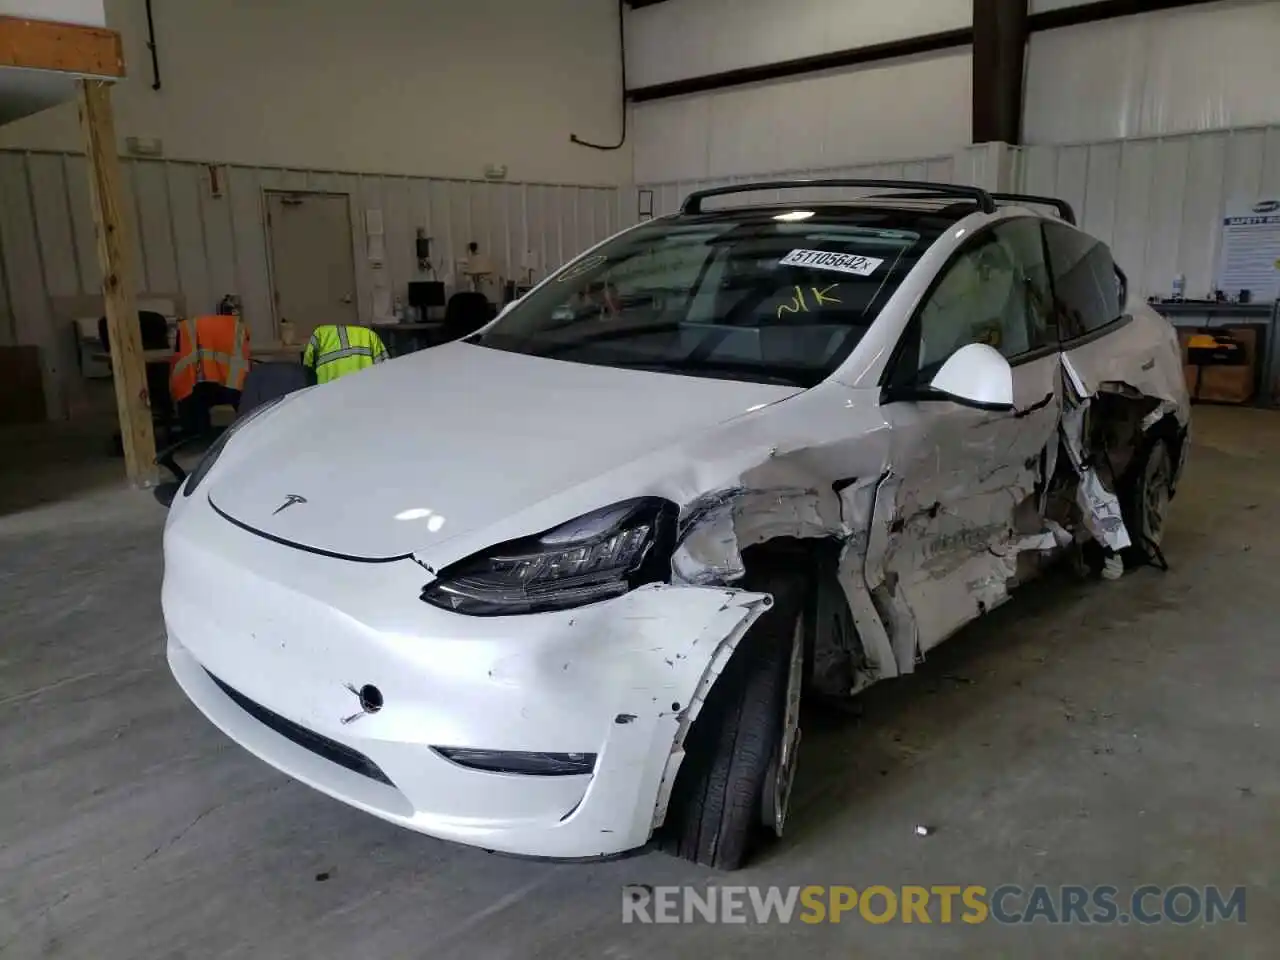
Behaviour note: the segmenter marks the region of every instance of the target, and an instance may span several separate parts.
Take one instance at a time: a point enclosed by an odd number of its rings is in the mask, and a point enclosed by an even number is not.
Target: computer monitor
[[[408,304],[419,309],[442,308],[446,305],[445,284],[441,281],[410,281],[408,285]]]

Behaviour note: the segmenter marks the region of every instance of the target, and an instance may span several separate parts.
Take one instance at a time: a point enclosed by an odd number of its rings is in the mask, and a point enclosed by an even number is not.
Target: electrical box
[[[156,157],[163,155],[163,143],[161,139],[131,136],[126,138],[126,148],[130,154],[137,156]]]

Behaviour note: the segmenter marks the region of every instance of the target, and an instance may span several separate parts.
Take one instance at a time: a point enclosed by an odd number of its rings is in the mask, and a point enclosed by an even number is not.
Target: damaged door
[[[1068,392],[1063,422],[1064,447],[1080,480],[1076,498],[1086,529],[1105,547],[1115,552],[1132,544],[1134,532],[1144,541],[1152,541],[1151,531],[1128,531],[1123,516],[1117,485],[1143,447],[1142,436],[1150,426],[1179,407],[1177,399],[1185,392],[1179,347],[1164,321],[1128,308],[1127,283],[1104,243],[1065,225],[1048,222],[1043,225]],[[1085,427],[1087,410],[1102,402],[1100,420],[1107,424],[1104,454],[1091,466]]]
[[[867,582],[891,636],[900,671],[911,671],[917,656],[947,637],[962,625],[1004,601],[1017,576],[1019,547],[1044,533],[1037,495],[1050,441],[1054,443],[1062,404],[1057,332],[1052,326],[1051,291],[1038,220],[1007,220],[976,233],[942,271],[907,328],[889,371],[883,412],[891,428],[891,459],[877,495],[865,570]],[[1011,363],[1015,410],[995,413],[948,400],[894,400],[928,384],[946,360],[961,347],[977,342],[995,347]]]
[[[1063,351],[1073,372],[1079,376],[1084,396],[1095,394],[1106,383],[1122,383],[1151,398],[1163,399],[1179,396],[1185,389],[1180,359],[1171,364],[1169,336],[1138,320],[1126,309],[1128,295],[1127,282],[1115,264],[1108,247],[1088,235],[1061,224],[1045,222],[1044,229]]]

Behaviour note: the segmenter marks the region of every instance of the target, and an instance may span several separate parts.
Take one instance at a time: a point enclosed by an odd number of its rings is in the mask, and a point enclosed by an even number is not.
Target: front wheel
[[[773,595],[773,604],[752,626],[716,681],[686,740],[686,754],[673,792],[664,828],[664,845],[669,852],[701,864],[729,871],[743,866],[755,846],[768,834],[780,835],[785,824],[800,739],[799,712],[805,657],[804,580],[793,575],[772,575],[746,588]]]
[[[1122,503],[1123,514],[1132,544],[1128,559],[1136,563],[1163,563],[1162,547],[1174,476],[1174,463],[1169,444],[1163,437],[1151,436],[1144,443],[1134,464]]]

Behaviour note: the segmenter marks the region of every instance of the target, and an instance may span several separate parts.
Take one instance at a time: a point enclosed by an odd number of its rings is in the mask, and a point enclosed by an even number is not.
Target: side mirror
[[[1000,352],[986,344],[971,343],[958,350],[947,359],[929,384],[932,390],[962,405],[990,411],[1010,411],[1014,410],[1013,375],[1009,363]]]

